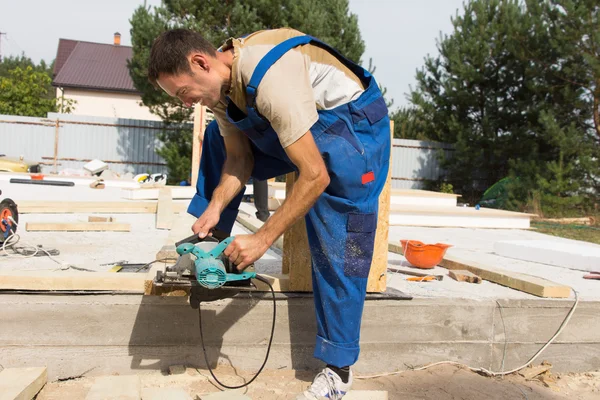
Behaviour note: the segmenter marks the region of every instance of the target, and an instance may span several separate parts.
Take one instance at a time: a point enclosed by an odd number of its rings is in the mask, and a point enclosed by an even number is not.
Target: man
[[[312,276],[317,326],[315,357],[325,362],[327,367],[316,376],[311,386],[298,399],[340,399],[352,386],[352,373],[349,368],[358,360],[360,327],[377,223],[378,198],[386,180],[389,163],[390,139],[388,111],[377,84],[366,70],[346,59],[328,45],[292,29],[280,29],[257,32],[242,39],[229,39],[218,51],[196,32],[178,29],[163,33],[154,42],[150,56],[149,79],[188,106],[199,102],[213,111],[223,137],[205,136],[201,169],[196,194],[187,211],[198,218],[191,229],[202,238],[214,227],[229,233],[234,224],[245,183],[250,176],[265,179],[295,171],[299,174],[293,189],[283,204],[254,235],[238,235],[224,252],[240,270],[259,259],[276,240],[301,217],[305,216],[312,259]]]

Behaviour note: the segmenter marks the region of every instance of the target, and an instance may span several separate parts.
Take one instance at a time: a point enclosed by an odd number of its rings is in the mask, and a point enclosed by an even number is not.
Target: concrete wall
[[[179,364],[200,367],[205,365],[201,351],[198,328],[198,311],[190,308],[186,298],[160,297],[133,295],[40,295],[0,294],[0,363],[5,367],[47,366],[49,380],[84,374],[92,375],[135,372],[142,370],[166,370],[169,365]],[[572,301],[556,300],[500,301],[502,314],[496,301],[477,301],[458,299],[415,299],[410,301],[372,300],[366,302],[362,328],[361,357],[355,369],[359,373],[380,373],[406,369],[406,365],[421,365],[437,361],[450,360],[496,371],[501,370],[504,348],[507,339],[505,370],[524,364],[556,331],[572,305]],[[223,300],[203,305],[203,325],[210,363],[229,363],[246,370],[255,370],[262,364],[270,331],[272,304],[270,300],[259,300],[255,297]],[[289,298],[277,301],[277,318],[274,341],[267,368],[311,369],[322,365],[312,358],[316,328],[312,298]],[[600,302],[581,302],[569,325],[538,361],[547,360],[554,364],[553,372],[581,372],[600,369]]]
[[[72,99],[76,101],[72,115],[79,115],[131,119],[160,121],[160,118],[150,112],[148,108],[141,105],[141,98],[138,94],[116,93],[65,88],[64,93],[65,98]],[[64,90],[58,89],[56,94],[59,99],[62,95]]]

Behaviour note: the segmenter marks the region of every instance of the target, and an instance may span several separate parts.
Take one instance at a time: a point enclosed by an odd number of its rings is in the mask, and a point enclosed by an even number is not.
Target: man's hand
[[[240,271],[241,271],[254,262],[262,257],[270,246],[263,238],[261,235],[256,234],[236,236],[234,240],[223,252],[236,267]]]
[[[207,236],[212,228],[216,226],[220,219],[220,212],[218,208],[214,207],[209,204],[209,207],[205,211],[192,226],[192,231],[200,237],[198,238],[203,238]]]

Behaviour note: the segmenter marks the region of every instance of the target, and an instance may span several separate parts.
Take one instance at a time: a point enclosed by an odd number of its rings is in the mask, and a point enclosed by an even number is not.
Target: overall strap
[[[249,83],[246,88],[246,98],[248,107],[255,108],[257,89],[265,75],[272,65],[276,63],[282,56],[290,50],[298,46],[311,43],[327,50],[338,58],[347,62],[354,64],[341,55],[337,50],[315,38],[307,35],[290,38],[277,45],[266,54],[260,61],[254,71]]]

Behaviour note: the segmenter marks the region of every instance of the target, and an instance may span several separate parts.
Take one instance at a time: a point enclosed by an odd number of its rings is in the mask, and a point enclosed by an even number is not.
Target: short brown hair
[[[148,77],[151,83],[155,84],[160,74],[170,74],[191,73],[191,69],[187,58],[191,51],[197,51],[208,55],[214,57],[216,52],[215,47],[202,36],[198,33],[187,29],[173,29],[163,33],[155,39],[151,49],[149,61],[148,73]]]

